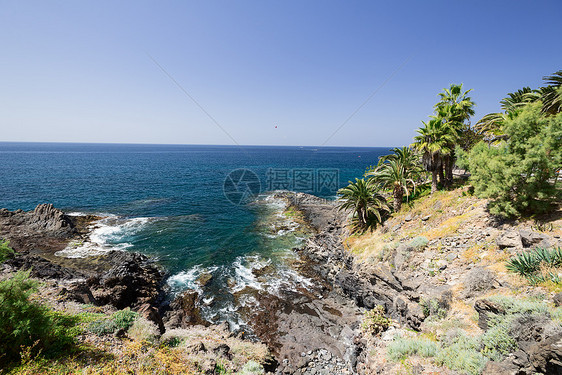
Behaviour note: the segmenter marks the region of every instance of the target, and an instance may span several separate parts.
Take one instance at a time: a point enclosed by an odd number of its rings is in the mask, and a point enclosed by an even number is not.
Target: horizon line
[[[346,146],[336,145],[332,146],[308,145],[280,145],[248,144],[244,145],[228,144],[205,144],[173,143],[150,143],[128,142],[90,142],[68,141],[0,141],[0,144],[12,143],[13,144],[17,143],[24,144],[73,144],[96,145],[117,145],[162,146],[212,146],[235,147],[299,147],[322,148],[338,147],[363,148],[385,148],[402,147],[400,146]]]

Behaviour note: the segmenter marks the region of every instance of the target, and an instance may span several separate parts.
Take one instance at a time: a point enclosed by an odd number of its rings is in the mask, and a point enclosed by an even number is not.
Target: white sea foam
[[[180,272],[168,278],[167,283],[172,288],[172,292],[176,293],[187,289],[191,289],[196,291],[201,294],[203,294],[203,291],[200,285],[197,281],[200,276],[205,273],[211,273],[215,272],[219,268],[215,266],[213,267],[204,268],[200,265],[196,265],[188,270]],[[207,303],[204,299],[205,304],[209,304],[213,298],[212,296],[206,297]]]
[[[127,237],[133,235],[138,232],[148,223],[154,219],[145,217],[135,218],[123,218],[113,215],[105,215],[105,217],[92,225],[89,237],[86,241],[74,242],[70,243],[66,248],[56,253],[55,255],[70,258],[79,258],[104,254],[113,250],[125,250],[133,245],[125,240]]]

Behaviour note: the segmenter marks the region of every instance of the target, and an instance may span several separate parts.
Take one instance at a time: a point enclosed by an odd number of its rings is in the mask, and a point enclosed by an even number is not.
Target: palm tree
[[[562,111],[562,70],[559,70],[552,75],[543,77],[543,80],[545,80],[548,86],[539,88],[538,92],[543,103],[543,112],[549,115],[554,115]]]
[[[446,128],[450,134],[451,142],[447,148],[451,151],[443,155],[443,168],[446,176],[445,185],[451,185],[453,181],[453,177],[452,173],[455,160],[455,144],[459,143],[461,134],[467,132],[470,128],[470,124],[464,121],[469,121],[471,116],[475,114],[474,107],[475,104],[469,95],[470,89],[463,92],[463,85],[451,84],[449,89],[445,89],[439,94],[440,100],[434,107],[438,117],[442,119]]]
[[[356,229],[365,230],[370,226],[376,226],[377,222],[382,223],[385,214],[390,211],[385,198],[380,192],[380,186],[376,185],[372,179],[366,180],[356,178],[355,182],[349,181],[349,185],[339,190],[337,194],[342,195],[337,199],[340,201],[339,210],[353,210],[353,216],[357,222]]]
[[[409,186],[415,192],[415,183],[414,179],[418,177],[421,170],[418,159],[410,147],[392,148],[393,153],[380,158],[378,167],[367,173],[366,176],[372,176],[376,182],[380,183],[383,188],[391,190],[393,195],[393,204],[394,212],[398,212],[401,208],[404,193],[408,199],[410,193]]]
[[[443,156],[451,153],[450,145],[454,143],[454,139],[449,130],[444,124],[443,119],[434,116],[428,123],[422,122],[424,126],[418,130],[419,135],[415,136],[413,146],[422,153],[422,164],[427,171],[432,173],[432,185],[431,194],[437,190],[437,177],[443,166]]]
[[[505,121],[513,117],[521,107],[540,99],[540,94],[528,87],[524,87],[515,92],[506,94],[508,96],[500,101],[502,112],[496,113],[491,113],[484,116],[476,123],[474,127],[477,133],[483,136],[489,142],[493,142],[505,138],[501,129]]]
[[[381,165],[375,172],[371,172],[375,181],[380,182],[382,187],[388,189],[392,190],[393,198],[393,204],[394,212],[400,211],[402,203],[402,199],[404,194],[408,197],[411,193],[407,186],[411,186],[413,191],[415,188],[415,183],[413,179],[405,177],[409,174],[408,173],[402,164],[397,160],[389,160]]]
[[[554,115],[562,111],[562,69],[550,75],[543,78],[547,86],[533,90],[529,87],[524,87],[515,92],[506,94],[508,96],[500,101],[502,112],[487,114],[473,126],[477,132],[485,137],[489,143],[506,138],[501,129],[506,120],[516,117],[520,108],[530,103],[540,100],[543,103],[542,112],[548,115]]]

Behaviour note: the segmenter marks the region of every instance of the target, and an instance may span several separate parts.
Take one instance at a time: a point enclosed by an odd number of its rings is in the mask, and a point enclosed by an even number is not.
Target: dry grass
[[[345,246],[362,261],[375,262],[384,258],[383,253],[394,247],[401,241],[405,241],[418,236],[425,236],[429,241],[453,235],[467,225],[471,224],[484,214],[485,201],[466,194],[464,187],[451,191],[440,191],[403,206],[402,210],[387,221],[384,229],[380,227],[373,231],[359,235],[352,235],[344,240]],[[391,233],[392,228],[400,224],[400,230]],[[420,219],[428,215],[432,215],[425,222]],[[411,221],[405,221],[406,217],[410,217]]]

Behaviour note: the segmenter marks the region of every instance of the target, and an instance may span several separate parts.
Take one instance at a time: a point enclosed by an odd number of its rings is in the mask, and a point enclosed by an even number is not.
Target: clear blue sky
[[[285,145],[321,145],[383,82],[388,81],[326,145],[359,146],[396,146],[410,143],[418,126],[431,114],[438,92],[451,83],[465,83],[477,105],[475,119],[499,109],[499,101],[508,92],[524,86],[538,87],[542,77],[562,68],[562,2],[556,1],[291,1],[41,1],[1,1],[0,5],[0,117],[1,141],[121,142],[140,143],[230,144],[232,140],[156,66],[149,54],[240,144]]]

